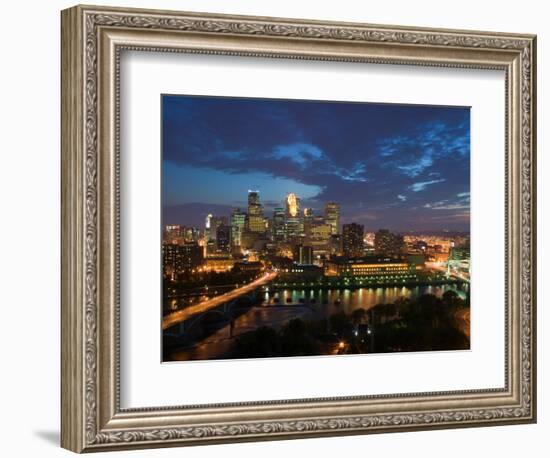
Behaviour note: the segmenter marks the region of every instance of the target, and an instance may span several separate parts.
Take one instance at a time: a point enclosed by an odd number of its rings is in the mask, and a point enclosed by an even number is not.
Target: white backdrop
[[[10,3],[3,5],[2,44],[3,64],[0,111],[2,118],[0,185],[2,217],[0,244],[0,295],[4,315],[0,321],[2,345],[2,378],[0,396],[3,455],[52,457],[69,455],[57,447],[59,418],[59,34],[59,9],[71,6],[71,2],[54,0],[47,2]],[[485,453],[500,457],[525,456],[543,456],[550,428],[548,413],[550,407],[544,385],[547,381],[548,353],[544,348],[548,343],[544,331],[550,327],[549,316],[544,307],[547,294],[549,246],[545,238],[539,237],[539,424],[533,425],[438,431],[265,443],[235,444],[187,449],[123,452],[125,456],[171,456],[212,457],[235,453],[243,457],[312,454],[325,457],[363,454],[391,456],[402,454],[412,457],[446,456],[451,457],[479,456]],[[538,33],[539,37],[539,151],[544,152],[550,145],[541,126],[548,125],[550,97],[544,83],[550,76],[544,45],[550,39],[544,2],[532,0],[483,2],[467,0],[450,5],[439,1],[401,1],[366,3],[349,0],[312,2],[284,0],[260,2],[249,0],[230,2],[219,0],[146,1],[140,0],[117,0],[117,5],[351,21]],[[547,155],[539,154],[539,235],[548,230],[548,213],[543,207],[548,198],[548,187],[541,179],[550,172],[550,165]]]

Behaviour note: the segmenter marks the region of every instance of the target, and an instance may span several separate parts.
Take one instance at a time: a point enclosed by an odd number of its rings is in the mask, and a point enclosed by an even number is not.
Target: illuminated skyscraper
[[[338,203],[334,202],[328,202],[325,206],[325,219],[326,223],[330,225],[333,235],[339,233],[340,217],[340,208]]]
[[[263,211],[260,199],[259,191],[248,190],[248,215],[255,216],[263,216]]]
[[[273,217],[272,229],[273,239],[275,243],[281,243],[285,241],[285,210],[281,207],[274,208]]]
[[[286,207],[286,214],[285,212],[286,220],[285,230],[286,236],[286,240],[289,241],[298,238],[303,231],[303,225],[300,213],[300,199],[293,193],[289,193],[285,199]]]
[[[398,235],[393,233],[386,229],[382,229],[377,231],[375,235],[374,245],[375,247],[375,254],[380,255],[394,256],[398,256],[402,255],[405,247],[403,236]]]
[[[330,250],[331,226],[325,222],[324,218],[317,217],[313,219],[308,226],[308,229],[306,233],[306,240],[308,245],[312,247],[314,257],[322,256],[330,255]]]
[[[340,234],[335,234],[331,235],[329,244],[330,248],[330,254],[334,256],[341,256],[342,254],[342,235]]]
[[[313,223],[315,216],[314,218],[314,213],[312,208],[304,208],[303,212],[303,216],[302,220],[303,224],[303,233],[307,235]]]
[[[251,232],[260,233],[264,233],[266,229],[265,222],[263,214],[263,209],[260,200],[259,191],[248,190],[248,206],[247,225],[247,229]]]
[[[287,218],[298,218],[300,211],[300,199],[293,193],[289,193],[287,196],[285,201],[286,205],[286,214]]]
[[[364,226],[356,223],[349,224],[343,224],[343,250],[344,256],[349,257],[359,257],[363,256],[363,248],[364,244],[363,240],[364,232]]]
[[[231,215],[231,243],[233,247],[237,247],[241,246],[242,242],[242,235],[245,229],[246,221],[246,213],[242,212],[237,208],[233,208]]]
[[[265,240],[270,242],[273,241],[273,223],[272,219],[267,216],[265,218],[264,216],[265,236]]]
[[[294,262],[301,265],[313,265],[313,248],[309,246],[305,246],[300,244],[295,247],[293,255],[294,257]]]
[[[171,276],[173,278],[182,273],[187,272],[200,266],[203,262],[203,249],[195,242],[178,245],[168,244],[163,244],[162,249],[164,274]]]
[[[200,238],[200,231],[198,228],[194,227],[185,227],[183,233],[185,242],[198,242]]]
[[[223,225],[226,226],[228,225],[228,218],[225,216],[215,216],[209,215],[210,219],[210,229],[209,233],[210,237],[210,240],[216,240],[217,236],[217,231],[218,227]]]
[[[208,242],[210,240],[211,224],[211,220],[213,216],[212,214],[208,214],[206,217],[205,222],[205,229],[204,233],[205,237],[204,237],[206,242]]]
[[[218,252],[229,253],[231,248],[231,227],[227,225],[219,225],[216,230],[216,247]]]
[[[182,243],[185,239],[185,227],[180,225],[166,225],[165,227],[163,239],[165,243],[176,244]]]

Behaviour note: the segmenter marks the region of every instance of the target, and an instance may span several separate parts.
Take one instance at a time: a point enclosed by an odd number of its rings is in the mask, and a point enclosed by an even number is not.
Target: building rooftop
[[[375,256],[368,256],[351,258],[342,256],[333,258],[329,261],[338,264],[376,264],[399,263],[406,263],[407,261],[403,259],[387,256],[377,255]]]

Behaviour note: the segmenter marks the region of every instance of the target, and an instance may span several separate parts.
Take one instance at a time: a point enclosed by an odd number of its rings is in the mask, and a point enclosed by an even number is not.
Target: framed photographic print
[[[534,422],[536,418],[535,291],[535,36],[527,35],[81,6],[62,11],[62,447],[79,452]]]

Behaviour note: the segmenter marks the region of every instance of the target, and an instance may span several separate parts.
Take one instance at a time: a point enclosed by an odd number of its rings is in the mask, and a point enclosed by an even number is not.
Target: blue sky
[[[239,98],[162,95],[163,200],[163,222],[201,226],[207,213],[228,215],[233,207],[246,208],[247,190],[258,189],[269,216],[273,208],[282,205],[286,193],[293,192],[301,198],[303,203],[320,213],[326,201],[338,201],[341,205],[343,222],[357,222],[372,230],[387,228],[400,231],[417,230],[469,230],[470,210],[470,111],[468,107],[456,107]]]

